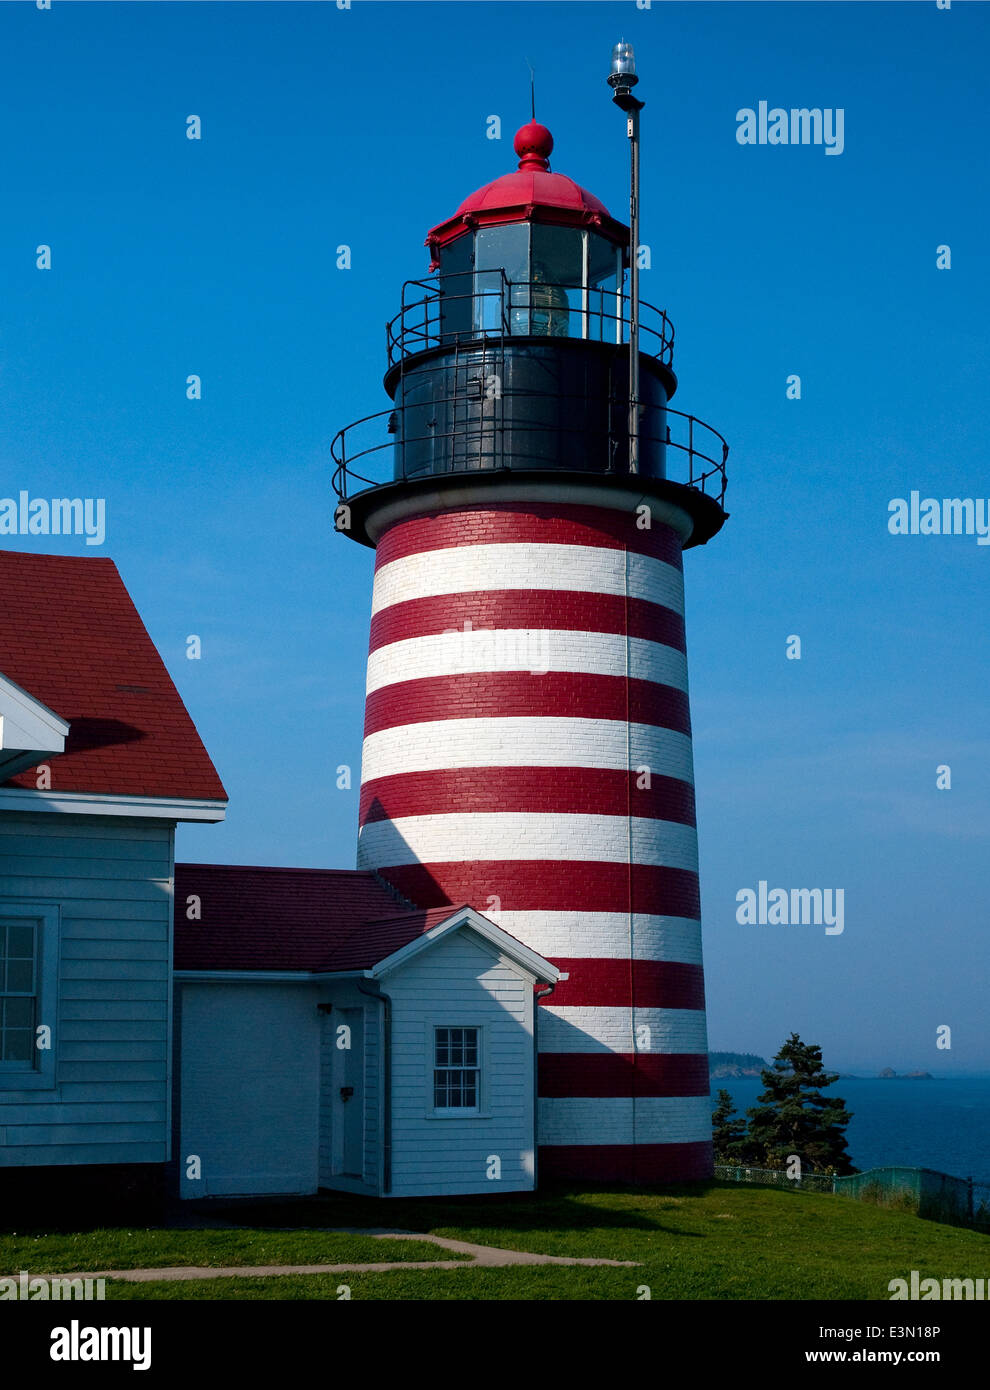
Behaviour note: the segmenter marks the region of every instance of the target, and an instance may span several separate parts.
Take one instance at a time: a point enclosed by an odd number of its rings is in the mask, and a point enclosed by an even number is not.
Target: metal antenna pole
[[[645,103],[632,95],[632,89],[638,82],[632,45],[622,40],[614,47],[608,84],[613,90],[613,102],[627,114],[627,133],[630,143],[630,234],[629,257],[630,281],[629,344],[629,405],[628,426],[629,448],[628,469],[630,473],[638,473],[640,461],[639,416],[639,336],[640,318],[638,253],[639,240],[640,164],[639,114]]]
[[[637,474],[639,470],[639,329],[640,315],[638,251],[639,243],[640,143],[639,138],[639,103],[627,112],[627,133],[630,141],[631,159],[630,202],[630,279],[629,364],[629,472]]]

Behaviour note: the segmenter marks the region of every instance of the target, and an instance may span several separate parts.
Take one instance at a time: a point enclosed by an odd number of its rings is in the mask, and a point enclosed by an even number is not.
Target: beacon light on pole
[[[624,40],[620,40],[613,48],[611,60],[611,70],[608,79],[608,84],[617,90],[622,89],[627,91],[639,81],[636,73],[634,49],[632,45]]]
[[[639,275],[638,258],[639,236],[640,129],[639,114],[645,104],[632,94],[632,87],[638,82],[633,45],[621,39],[612,49],[611,70],[607,80],[613,91],[613,102],[626,113],[631,156],[630,167],[629,316],[628,338],[629,354],[628,468],[630,473],[638,473],[640,457],[639,348]]]

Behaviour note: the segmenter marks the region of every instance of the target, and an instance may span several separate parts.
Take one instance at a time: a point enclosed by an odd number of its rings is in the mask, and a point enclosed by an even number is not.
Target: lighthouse
[[[375,551],[357,861],[404,901],[421,909],[468,905],[559,968],[560,981],[537,992],[537,1133],[539,1177],[666,1183],[711,1175],[712,1153],[693,766],[684,623],[683,551],[707,543],[723,526],[727,445],[715,430],[669,404],[675,395],[674,330],[665,313],[631,296],[636,254],[628,228],[588,191],[550,165],[555,143],[548,128],[532,120],[514,138],[518,167],[470,195],[428,234],[430,273],[406,284],[386,334],[388,408],[341,430],[334,441],[337,530]]]

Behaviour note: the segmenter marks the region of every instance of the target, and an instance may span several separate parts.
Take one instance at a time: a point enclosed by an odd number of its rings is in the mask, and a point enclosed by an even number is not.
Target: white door
[[[359,1178],[363,1177],[364,1136],[364,1010],[359,1008],[333,1010],[335,1061],[333,1076],[334,1154],[334,1172],[340,1175]]]

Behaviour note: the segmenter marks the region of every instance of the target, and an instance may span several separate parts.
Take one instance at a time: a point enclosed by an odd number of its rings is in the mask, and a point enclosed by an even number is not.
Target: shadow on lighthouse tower
[[[672,325],[663,311],[640,305],[639,438],[629,448],[629,230],[572,179],[550,170],[551,132],[533,121],[515,135],[519,167],[471,195],[427,236],[432,274],[404,285],[400,309],[387,327],[389,408],[341,430],[332,444],[337,530],[376,550],[357,861],[418,908],[470,904],[564,973],[538,1009],[538,1149],[541,1176],[647,1182],[709,1177],[712,1153],[693,772],[684,625],[682,550],[708,542],[723,526],[727,446],[717,431],[669,405],[675,391]]]

